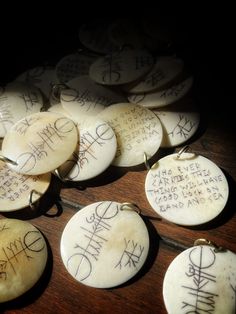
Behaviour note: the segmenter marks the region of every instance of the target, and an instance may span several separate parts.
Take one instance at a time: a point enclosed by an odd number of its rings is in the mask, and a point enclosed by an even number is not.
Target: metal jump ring
[[[214,252],[216,253],[220,252],[224,252],[226,251],[225,248],[222,247],[217,245],[213,242],[209,240],[202,238],[198,239],[194,241],[194,246],[201,245],[209,245],[213,247],[214,247]]]
[[[18,163],[4,156],[0,155],[0,160],[5,162],[8,163],[12,164],[13,165],[18,165]]]
[[[34,204],[33,203],[33,199],[32,201],[33,197],[33,194],[38,194],[36,195],[42,196],[43,194],[34,189],[32,189],[29,195],[29,205],[32,210],[35,210],[36,209]]]
[[[187,145],[183,147],[177,154],[176,158],[179,159],[183,153],[190,149],[190,146]]]
[[[122,203],[120,209],[121,210],[125,210],[129,209],[127,210],[132,210],[138,213],[139,214],[141,214],[141,209],[136,205],[132,203],[126,202],[124,203]]]

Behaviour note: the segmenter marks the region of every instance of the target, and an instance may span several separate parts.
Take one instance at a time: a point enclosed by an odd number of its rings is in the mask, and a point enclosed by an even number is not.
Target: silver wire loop
[[[62,182],[66,182],[70,180],[65,178],[66,177],[61,176],[61,175],[58,170],[59,169],[55,169],[54,171],[57,176]]]
[[[183,147],[177,154],[176,159],[179,159],[183,153],[190,149],[190,146],[187,145]]]
[[[141,209],[136,205],[132,203],[126,202],[124,203],[122,203],[120,207],[120,210],[131,210],[137,212],[139,214],[141,214]]]
[[[32,189],[29,195],[29,205],[32,210],[35,210],[36,208],[36,207],[33,202],[33,194],[38,194],[36,195],[42,196],[43,194],[34,189]]]
[[[51,94],[52,98],[56,101],[60,101],[60,96],[61,92],[63,89],[67,89],[68,88],[65,84],[59,83],[61,84],[54,84],[51,89]]]
[[[207,239],[201,238],[194,241],[194,246],[201,245],[208,245],[214,247],[214,252],[216,253],[221,252],[225,252],[226,250],[226,249],[220,246],[219,246],[213,242]]]
[[[13,165],[18,165],[18,163],[4,156],[0,155],[0,160],[4,162],[9,163]]]
[[[149,163],[148,160],[146,152],[144,152],[144,163],[147,170],[151,170],[149,169],[151,168]]]

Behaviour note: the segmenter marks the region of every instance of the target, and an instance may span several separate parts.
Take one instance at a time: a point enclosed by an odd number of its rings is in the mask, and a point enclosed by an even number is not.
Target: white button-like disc
[[[199,125],[200,117],[199,113],[195,112],[179,112],[163,111],[153,110],[160,120],[163,127],[163,137],[161,147],[172,147],[177,146],[184,143],[190,139],[194,135],[197,130]]]
[[[162,87],[173,80],[175,78],[182,72],[184,64],[182,60],[174,58],[175,57],[159,57],[151,71],[136,85],[126,90],[130,93],[142,93],[149,92]]]
[[[70,81],[66,84],[71,88],[69,89],[65,89],[61,91],[61,97],[60,97],[62,105],[66,111],[67,111],[74,117],[78,117],[76,118],[81,121],[80,116],[93,116],[97,114],[101,111],[106,107],[114,103],[117,103],[125,101],[125,97],[120,93],[119,93],[101,85],[98,85],[87,76],[81,76]],[[84,117],[81,118],[84,119]]]
[[[43,105],[43,101],[42,96],[38,88],[28,84],[19,82],[13,82],[15,83],[8,84],[5,89],[1,89],[0,94],[0,137],[4,137],[8,130],[18,121],[24,117],[29,115],[33,113],[39,112]]]
[[[180,225],[197,225],[208,222],[217,216],[224,208],[228,198],[229,189],[227,181],[223,173],[219,167],[207,158],[188,153],[182,153],[178,160],[176,154],[169,155],[159,160],[149,171],[146,178],[145,187],[146,196],[153,209],[161,216],[165,219]]]
[[[100,174],[108,168],[114,158],[116,153],[117,145],[116,137],[111,127],[105,122],[99,119],[95,118],[89,118],[84,121],[84,123],[80,124],[78,128],[79,138],[79,142],[77,150],[69,160],[58,169],[61,177],[67,180],[78,181],[90,179]]]
[[[153,57],[147,51],[143,50],[126,50],[114,53],[100,58],[95,61],[90,67],[89,74],[92,79],[98,83],[108,85],[118,85],[128,83],[134,81],[144,75],[150,70],[153,65]]]
[[[61,256],[64,264],[69,273],[78,281],[86,285],[99,288],[108,288],[117,286],[127,281],[137,274],[143,265],[147,257],[149,249],[149,235],[145,223],[135,211],[128,209],[121,210],[121,204],[109,201],[92,203],[75,214],[67,224],[63,232],[61,240]]]
[[[77,77],[88,74],[90,65],[96,60],[97,56],[81,51],[83,52],[79,52],[72,54],[68,55],[64,57],[57,63],[56,68],[56,74],[58,79],[60,83],[65,83]]]
[[[107,108],[99,114],[100,118],[108,122],[115,132],[117,139],[117,151],[116,156],[113,162],[113,165],[127,167],[138,165],[144,162],[144,152],[149,160],[152,156],[156,153],[160,146],[162,139],[162,129],[161,124],[157,116],[150,110],[138,105],[128,103],[114,104]]]
[[[51,177],[51,174],[49,173],[38,176],[28,176],[16,173],[16,172],[11,170],[3,161],[0,161],[0,211],[5,212],[17,210],[29,206],[29,197],[32,190],[34,190],[37,192],[32,194],[32,203],[36,202],[45,192],[49,186]]]
[[[0,241],[1,245],[0,250],[0,303],[15,299],[23,294],[35,285],[42,275],[46,265],[47,259],[47,245],[41,232],[28,222],[15,219],[0,219]]]
[[[203,313],[226,314],[235,313],[236,307],[235,303],[236,297],[236,254],[230,251],[222,252],[215,252],[213,247],[205,245],[192,247],[184,251],[174,259],[168,268],[164,278],[163,287],[163,293],[164,301],[168,314],[185,313]]]
[[[39,88],[44,95],[49,99],[52,87],[54,84],[58,84],[59,82],[56,76],[55,68],[53,67],[48,66],[44,67],[43,66],[39,66],[28,70],[17,77],[16,80],[17,81],[25,82],[33,85]]]
[[[135,103],[143,106],[149,108],[157,108],[161,107],[166,106],[175,102],[185,96],[192,86],[193,82],[193,77],[190,77],[180,83],[176,84],[169,88],[161,91],[151,93],[135,94],[132,95],[128,97],[128,99],[131,103]]]
[[[2,145],[2,155],[18,163],[15,165],[8,163],[10,168],[17,172],[29,175],[36,175],[45,173],[54,170],[68,159],[74,151],[76,147],[78,138],[77,129],[73,121],[62,115],[50,112],[41,112],[29,116],[17,122],[8,132],[4,138]]]

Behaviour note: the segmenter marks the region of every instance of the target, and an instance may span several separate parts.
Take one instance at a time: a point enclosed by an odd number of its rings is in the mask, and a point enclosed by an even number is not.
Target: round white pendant
[[[15,299],[23,294],[35,285],[42,275],[46,265],[47,259],[47,245],[41,232],[28,222],[15,219],[0,219],[0,241],[1,245],[0,252],[0,303]]]
[[[87,76],[82,76],[72,80],[67,83],[70,89],[65,89],[61,91],[61,95],[60,99],[63,107],[67,111],[75,118],[76,116],[78,121],[84,120],[84,115],[89,116],[93,116],[97,114],[101,111],[106,107],[114,103],[124,102],[125,98],[122,94],[97,84],[93,81]]]
[[[153,110],[160,120],[163,127],[163,137],[161,147],[172,147],[180,145],[184,143],[190,139],[194,135],[198,128],[200,120],[200,115],[196,112],[179,112],[163,111]]]
[[[224,208],[228,198],[229,190],[227,181],[224,174],[218,166],[208,159],[202,156],[196,155],[189,153],[182,153],[178,159],[176,154],[172,154],[160,159],[149,171],[146,178],[145,187],[146,196],[153,209],[161,216],[165,219],[174,223],[182,225],[198,225],[208,222],[220,214]]]
[[[90,66],[89,75],[95,82],[106,85],[119,85],[131,82],[136,80],[147,73],[153,65],[153,58],[150,53],[144,50],[125,50],[118,52],[102,57],[98,59]]]
[[[43,105],[43,101],[42,96],[38,88],[28,84],[19,82],[14,82],[7,85],[6,88],[1,90],[0,95],[0,137],[4,137],[11,127],[18,121],[24,117],[34,113],[39,112]]]
[[[93,54],[90,53],[90,54],[83,51],[64,56],[57,64],[56,67],[56,74],[58,79],[60,83],[66,83],[71,80],[77,77],[84,75],[88,75],[90,65],[96,60],[97,56]]]
[[[126,90],[130,93],[145,93],[150,92],[156,89],[158,89],[164,86],[175,78],[182,72],[184,64],[182,60],[174,58],[175,57],[159,57],[156,62],[152,69],[139,83],[132,87]]]
[[[108,288],[117,286],[127,281],[137,274],[143,265],[147,257],[149,249],[149,235],[145,223],[135,211],[128,209],[121,210],[121,204],[116,202],[108,201],[104,201],[91,204],[82,209],[71,218],[64,230],[61,239],[61,256],[64,264],[69,273],[78,281],[86,285],[99,288]]]
[[[54,67],[46,66],[47,67],[40,66],[28,70],[17,77],[16,80],[17,81],[25,82],[33,85],[39,88],[42,93],[49,99],[52,87],[54,84],[58,84],[59,82],[56,76],[56,73]]]
[[[8,132],[4,138],[2,145],[2,152],[3,156],[8,158],[17,164],[8,163],[8,166],[15,171],[21,173],[31,175],[36,175],[45,173],[54,170],[67,160],[73,153],[76,147],[78,138],[77,129],[73,121],[62,115],[50,112],[42,112],[33,114],[17,122]]]
[[[114,104],[107,108],[98,115],[100,118],[108,122],[115,132],[117,139],[117,152],[114,160],[112,164],[117,166],[126,167],[134,166],[144,162],[144,152],[149,160],[159,149],[162,139],[162,129],[161,124],[157,116],[152,111],[137,105],[128,103]]]
[[[169,314],[184,313],[212,313],[216,314],[229,313],[235,313],[236,307],[236,254],[230,251],[219,252],[215,252],[213,247],[206,245],[192,247],[184,251],[175,258],[169,266],[165,275],[163,285],[163,295],[166,308]]]
[[[95,118],[89,118],[84,121],[84,123],[80,124],[78,128],[79,132],[79,142],[78,147],[71,158],[58,168],[58,171],[61,177],[67,180],[80,181],[90,179],[100,174],[108,168],[114,158],[116,153],[117,145],[116,137],[111,127],[105,122],[99,119]]]
[[[150,93],[134,94],[128,97],[128,100],[132,103],[138,104],[148,108],[157,108],[161,107],[166,106],[175,102],[185,96],[192,86],[193,82],[193,77],[190,77],[180,83],[176,84],[169,88],[164,90]]]
[[[31,191],[36,191],[32,195],[32,202],[35,202],[45,193],[49,186],[51,177],[50,173],[38,176],[28,176],[17,173],[13,171],[2,161],[0,161],[0,211],[5,212],[17,210],[24,208],[30,205],[29,200]]]

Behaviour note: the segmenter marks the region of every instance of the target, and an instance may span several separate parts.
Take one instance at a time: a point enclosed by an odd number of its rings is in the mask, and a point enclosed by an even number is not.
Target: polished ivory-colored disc
[[[119,93],[101,85],[98,85],[87,76],[81,76],[70,81],[66,84],[71,88],[69,89],[65,89],[61,91],[61,97],[60,97],[62,105],[66,111],[67,111],[74,117],[78,117],[86,115],[89,116],[93,116],[97,114],[101,111],[106,107],[114,103],[117,103],[125,101],[125,97],[120,93]]]
[[[118,47],[111,42],[108,33],[108,24],[106,21],[98,20],[94,20],[94,21],[84,24],[80,27],[79,32],[79,38],[82,44],[87,48],[95,52],[103,54],[107,54],[118,49]]]
[[[124,50],[100,58],[95,61],[90,67],[89,76],[96,82],[101,84],[110,85],[118,85],[128,83],[136,80],[147,73],[153,65],[153,57],[147,51],[143,50]]]
[[[200,117],[199,113],[195,112],[177,112],[163,111],[153,110],[160,120],[163,128],[163,137],[161,147],[172,147],[177,146],[184,143],[190,139],[196,132],[199,125]]]
[[[93,54],[91,54],[82,51],[72,54],[68,55],[64,57],[57,63],[56,68],[56,74],[58,79],[60,83],[65,83],[77,77],[88,74],[90,65],[96,60],[97,56]]]
[[[145,187],[146,195],[149,202],[153,209],[161,216],[165,219],[180,225],[197,225],[208,222],[220,214],[224,208],[228,198],[229,189],[227,181],[221,169],[214,163],[205,157],[188,153],[182,153],[178,159],[176,154],[171,154],[159,160],[149,171],[146,178]]]
[[[150,110],[138,105],[128,103],[114,104],[107,108],[99,114],[100,118],[108,122],[115,132],[117,139],[117,152],[112,165],[127,167],[138,165],[144,162],[144,152],[149,160],[152,156],[156,153],[160,146],[162,139],[162,129],[161,124],[157,116]]]
[[[190,77],[180,83],[176,84],[169,88],[161,91],[151,93],[135,94],[132,95],[128,97],[128,99],[131,103],[135,103],[143,106],[149,108],[157,108],[161,107],[166,106],[175,102],[185,96],[192,86],[193,82],[193,77]]]
[[[19,174],[12,170],[2,161],[0,161],[0,212],[6,212],[21,209],[30,205],[29,202],[30,194],[32,190],[37,191],[32,194],[32,203],[36,202],[45,192],[49,186],[51,177],[51,174],[49,173],[38,176],[30,176]]]
[[[137,84],[131,88],[127,89],[129,93],[142,93],[149,92],[162,87],[173,80],[175,78],[182,72],[184,64],[182,60],[174,58],[175,57],[159,57],[151,71]]]
[[[47,246],[44,238],[40,231],[28,222],[15,219],[0,219],[0,241],[1,245],[0,252],[0,303],[2,303],[19,297],[35,285],[42,275],[46,265],[47,259]]]
[[[63,232],[61,240],[61,254],[64,265],[70,274],[78,281],[86,285],[99,288],[108,288],[117,286],[127,281],[137,274],[143,265],[147,257],[149,249],[149,235],[145,224],[139,215],[134,211],[127,208],[121,209],[121,203],[108,201],[94,203],[85,207],[74,215],[67,224]]]
[[[226,314],[235,313],[236,307],[235,303],[236,297],[236,254],[230,251],[219,252],[215,252],[213,247],[206,245],[192,247],[184,251],[174,259],[168,268],[164,278],[163,287],[163,295],[166,308],[169,314],[184,313],[203,313]]]
[[[56,76],[55,68],[54,67],[46,66],[39,66],[28,70],[17,77],[16,80],[17,81],[25,82],[33,85],[39,88],[44,95],[49,99],[52,87],[54,84],[58,84],[59,82]]]
[[[8,84],[4,90],[2,88],[0,95],[0,137],[4,137],[9,129],[18,121],[24,117],[36,112],[39,112],[43,105],[43,101],[42,96],[38,88],[28,84],[20,82],[13,82],[15,83]]]
[[[116,137],[111,127],[105,122],[99,119],[95,118],[88,118],[78,127],[79,131],[79,142],[78,147],[71,158],[58,169],[61,177],[67,180],[78,181],[90,179],[102,173],[106,169],[108,168],[114,158],[116,153],[117,145]]]
[[[77,129],[73,121],[62,115],[50,112],[41,112],[29,116],[17,122],[8,132],[4,138],[2,146],[2,154],[18,164],[7,163],[10,168],[17,172],[29,175],[36,175],[45,173],[54,170],[68,159],[74,151],[76,147],[78,138]]]

